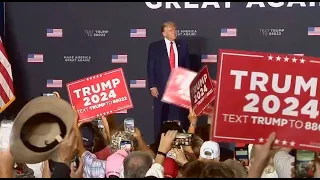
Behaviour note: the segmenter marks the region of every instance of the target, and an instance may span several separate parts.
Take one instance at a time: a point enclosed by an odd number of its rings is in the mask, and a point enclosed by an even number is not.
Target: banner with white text
[[[71,104],[75,107],[79,115],[79,121],[90,121],[97,117],[101,117],[101,116],[115,113],[119,111],[129,109],[133,107],[130,95],[127,87],[126,82],[122,68],[117,69],[113,70],[78,80],[67,84],[67,88]]]
[[[320,58],[271,53],[228,50],[220,50],[219,54],[218,75],[218,84],[214,118],[212,132],[212,138],[218,141],[235,142],[252,144],[257,143],[265,143],[268,137],[271,132],[276,132],[277,138],[274,145],[285,146],[295,148],[316,150],[320,150],[320,140],[318,137],[320,131],[319,110],[318,102],[320,98],[318,80],[320,76]]]

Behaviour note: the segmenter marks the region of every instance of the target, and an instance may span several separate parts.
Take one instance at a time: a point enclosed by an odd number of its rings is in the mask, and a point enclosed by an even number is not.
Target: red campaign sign
[[[193,79],[196,77],[197,73],[184,68],[178,67],[179,68],[175,68],[172,70],[167,83],[165,91],[162,98],[162,101],[169,104],[173,104],[183,108],[189,109],[191,107],[190,92],[190,85]],[[205,109],[204,114],[208,114],[212,113],[212,107],[209,107]]]
[[[210,79],[210,75],[207,66],[205,66],[197,75],[191,83],[190,86],[190,95],[192,108],[196,115],[199,116],[210,104],[214,99],[215,97],[215,90],[212,82]]]
[[[319,150],[320,146],[319,131],[320,131],[319,110],[318,105],[320,96],[317,90],[319,89],[318,80],[320,76],[320,58],[271,53],[241,51],[231,50],[220,50],[218,65],[218,78],[217,97],[215,103],[215,112],[212,124],[212,139],[219,141],[244,143],[248,144],[261,143],[265,143],[268,137],[271,132],[276,132],[277,136],[274,145],[290,147],[300,149]]]
[[[95,75],[72,82],[66,84],[69,97],[71,103],[76,109],[79,114],[79,121],[90,121],[94,118],[99,117],[110,114],[116,113],[120,111],[128,109],[133,108],[133,106],[124,75],[122,68],[118,68],[110,71]]]

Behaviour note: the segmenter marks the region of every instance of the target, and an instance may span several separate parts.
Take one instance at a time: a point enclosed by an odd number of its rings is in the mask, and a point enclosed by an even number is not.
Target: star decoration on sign
[[[85,79],[88,80],[86,81],[91,80],[97,78],[102,77],[101,73],[100,75],[93,76]]]
[[[282,140],[282,141],[278,139],[275,139],[274,144],[276,145],[280,145],[294,147],[296,143],[295,141],[288,142],[287,140]],[[259,143],[263,143],[264,139],[261,137],[259,140],[258,138],[259,142]]]
[[[282,143],[282,145],[287,145],[287,141],[285,140],[283,140]]]
[[[262,143],[264,140],[262,137],[259,139],[259,143]]]
[[[292,140],[290,143],[290,147],[291,145],[293,147],[295,144],[294,140],[293,142]]]
[[[100,117],[105,115],[109,113],[112,113],[114,111],[109,111],[99,114],[97,114],[96,117]]]
[[[297,59],[294,57],[292,60],[292,62],[296,63]]]
[[[297,59],[296,57],[290,58],[286,56],[285,57],[280,55],[275,56],[277,57],[270,55],[268,56],[267,56],[269,61],[272,61],[275,57],[275,60],[281,62],[283,59],[283,62],[290,62],[292,61],[292,63],[299,63],[300,61],[300,64],[305,64],[306,60],[303,58],[299,59],[301,58]],[[291,61],[289,61],[290,59]]]

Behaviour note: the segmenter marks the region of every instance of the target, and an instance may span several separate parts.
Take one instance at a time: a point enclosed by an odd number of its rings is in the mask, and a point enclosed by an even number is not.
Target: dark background
[[[177,23],[179,30],[196,30],[195,34],[181,34],[180,37],[188,41],[190,49],[190,57],[195,71],[202,67],[200,60],[201,54],[217,54],[219,48],[261,51],[320,56],[319,45],[320,40],[318,36],[307,36],[308,27],[320,26],[320,7],[302,7],[296,5],[290,8],[285,7],[273,8],[266,3],[266,7],[262,8],[256,6],[252,8],[246,8],[246,2],[231,2],[231,8],[226,9],[223,2],[220,3],[221,8],[217,9],[211,6],[205,9],[167,9],[163,7],[159,9],[149,9],[144,2],[22,2],[7,2],[5,14],[6,28],[5,44],[10,61],[12,65],[15,88],[17,99],[2,115],[7,117],[14,116],[26,102],[44,92],[58,91],[64,99],[68,99],[65,86],[66,83],[91,75],[120,67],[124,69],[127,81],[138,79],[146,79],[146,72],[147,52],[149,43],[161,39],[160,27],[162,23],[169,20]],[[120,123],[126,117],[134,117],[137,126],[142,130],[149,144],[153,139],[153,121],[152,100],[148,88],[130,89],[131,96],[135,107],[126,114],[119,114],[117,118]],[[63,38],[46,38],[46,28],[63,28]],[[147,38],[129,38],[130,29],[147,28]],[[111,64],[111,55],[128,54],[128,64]],[[64,56],[91,56],[91,62],[65,62]],[[46,88],[46,79],[63,79],[64,88]],[[44,63],[27,63],[27,54],[44,54]],[[221,28],[237,28],[237,37],[220,37]],[[89,37],[85,30],[109,30],[105,37]],[[208,64],[212,78],[216,77],[216,63]],[[278,32],[280,28],[285,30],[277,35],[271,34],[272,30]]]

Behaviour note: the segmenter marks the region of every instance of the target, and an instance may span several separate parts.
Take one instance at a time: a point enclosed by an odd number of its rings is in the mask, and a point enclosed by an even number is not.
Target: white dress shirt
[[[178,67],[178,53],[177,46],[175,42],[176,41],[172,41],[173,43],[173,47],[175,55],[175,68]],[[168,55],[169,61],[170,59],[170,53],[171,41],[169,41],[169,40],[165,38],[165,41]]]

